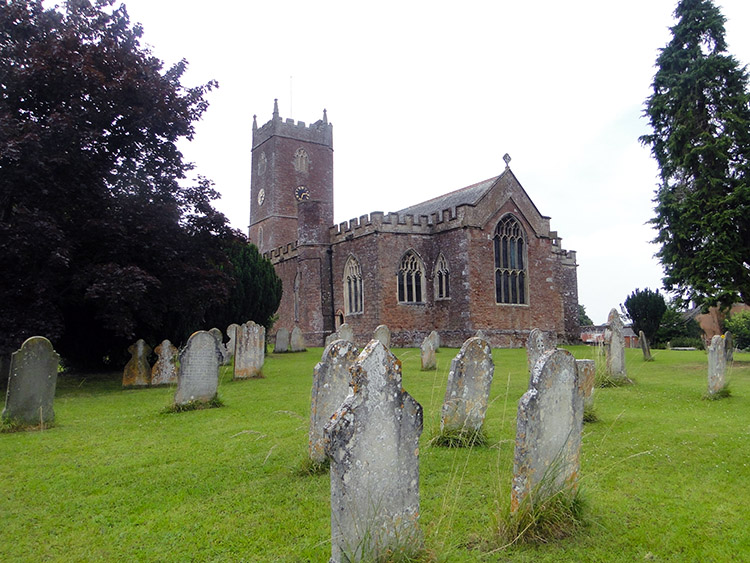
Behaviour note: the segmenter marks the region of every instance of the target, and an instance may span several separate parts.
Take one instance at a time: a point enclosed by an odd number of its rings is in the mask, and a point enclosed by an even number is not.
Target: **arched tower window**
[[[512,215],[506,215],[498,224],[495,231],[494,240],[496,303],[513,304],[527,304],[527,276],[525,233],[519,221]]]
[[[346,262],[344,273],[345,314],[351,314],[363,312],[363,293],[361,268],[359,262],[351,255]]]
[[[309,158],[307,153],[304,148],[299,148],[295,153],[293,163],[294,161],[294,167],[297,172],[308,173],[309,169]]]
[[[438,257],[435,268],[434,278],[435,298],[438,299],[448,299],[450,296],[450,284],[448,264],[442,252]]]
[[[398,301],[401,303],[422,303],[424,294],[425,272],[424,264],[419,256],[413,250],[409,250],[402,258],[398,274]]]

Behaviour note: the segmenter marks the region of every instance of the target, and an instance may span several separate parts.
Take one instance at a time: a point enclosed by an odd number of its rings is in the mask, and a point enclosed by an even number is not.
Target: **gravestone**
[[[229,361],[230,357],[229,352],[223,341],[223,334],[220,329],[214,327],[209,330],[209,333],[213,335],[216,339],[220,350],[222,354],[222,365],[226,365]]]
[[[53,422],[55,417],[53,406],[59,362],[60,357],[54,350],[50,341],[39,335],[26,340],[18,351],[14,352],[11,357],[5,406],[2,412],[2,419],[28,426],[43,425]]]
[[[338,331],[337,331],[328,335],[325,340],[324,346],[326,347],[337,340],[341,339]]]
[[[428,336],[428,337],[432,342],[435,352],[438,352],[441,344],[440,339],[439,333],[437,331],[433,330]]]
[[[290,352],[300,352],[306,350],[306,346],[303,334],[299,327],[295,326],[291,332],[290,341]]]
[[[576,362],[578,373],[578,382],[580,387],[580,391],[583,397],[584,404],[584,408],[591,408],[593,405],[593,396],[595,384],[596,364],[594,360],[588,359],[583,359],[581,360],[576,360]]]
[[[391,345],[391,334],[390,330],[387,325],[381,324],[375,329],[373,338],[381,342],[385,347],[390,349]]]
[[[421,348],[421,370],[432,370],[436,369],[436,350],[434,346],[434,340],[428,335],[423,341]]]
[[[733,363],[734,341],[732,332],[728,331],[724,333],[725,340],[726,358],[727,365]]]
[[[229,362],[233,358],[235,353],[236,339],[236,332],[240,325],[233,323],[227,327],[227,335],[229,339],[226,345],[226,347],[229,357]]]
[[[331,504],[332,562],[381,560],[392,548],[408,546],[422,547],[422,536],[418,525],[419,507],[419,439],[422,432],[423,417],[422,408],[402,387],[401,363],[382,343],[373,339],[358,357],[352,369],[351,391],[324,430],[326,453],[331,459]]]
[[[341,405],[349,392],[351,377],[350,369],[357,358],[359,351],[353,343],[345,340],[338,340],[325,347],[321,360],[314,368],[313,375],[309,437],[309,458],[316,463],[322,463],[326,457],[324,443],[324,429],[334,413]]]
[[[480,329],[476,331],[475,337],[476,337],[486,341],[489,343],[489,341],[484,332]]]
[[[290,339],[290,335],[288,329],[282,327],[278,329],[275,338],[274,353],[284,353],[289,351]]]
[[[605,331],[606,359],[607,373],[614,379],[627,379],[625,360],[625,350],[624,327],[620,316],[614,308],[609,312],[607,327]]]
[[[178,351],[176,347],[175,348],[167,338],[154,350],[158,358],[151,371],[151,386],[168,385],[173,384],[177,382],[177,373],[176,358]]]
[[[528,372],[531,373],[539,358],[547,351],[555,350],[557,346],[557,339],[555,334],[542,331],[535,328],[530,331],[526,347]]]
[[[564,490],[574,491],[577,487],[577,482],[583,418],[583,398],[577,378],[576,361],[570,352],[561,349],[547,352],[538,360],[532,371],[529,389],[522,397],[518,405],[517,428],[514,461],[514,474],[511,493],[511,509],[514,513],[526,497],[531,494],[537,503]]]
[[[726,338],[722,335],[714,335],[708,350],[708,394],[713,395],[722,390],[726,385],[725,379],[726,367]]]
[[[352,327],[348,323],[344,323],[339,327],[338,331],[338,338],[350,342],[354,342],[354,333]]]
[[[442,408],[441,425],[441,432],[453,432],[474,434],[480,431],[484,422],[494,370],[491,348],[486,341],[473,337],[464,342],[458,354],[452,361],[448,377],[447,387]]]
[[[218,385],[219,368],[222,358],[222,353],[214,336],[207,331],[199,331],[192,334],[180,355],[180,366],[177,389],[174,400],[175,405],[183,405],[193,402],[208,402],[216,397]]]
[[[151,367],[148,360],[148,357],[152,350],[143,339],[139,339],[127,349],[131,354],[131,358],[124,367],[122,388],[145,387],[150,384],[151,376]]]
[[[265,358],[265,327],[252,321],[248,321],[237,329],[236,336],[234,367],[233,377],[235,380],[262,377],[262,370]]]
[[[639,341],[642,352],[643,353],[644,361],[651,361],[653,360],[649,343],[643,331],[639,331]]]

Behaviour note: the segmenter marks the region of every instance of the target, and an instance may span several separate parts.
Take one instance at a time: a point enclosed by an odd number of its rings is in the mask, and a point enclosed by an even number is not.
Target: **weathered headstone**
[[[313,375],[309,437],[309,458],[316,463],[322,463],[326,458],[324,442],[324,428],[349,393],[351,377],[350,369],[359,355],[359,351],[353,343],[345,340],[338,340],[325,347],[321,360],[314,368]]]
[[[262,376],[262,370],[265,359],[265,327],[259,325],[251,320],[237,328],[236,335],[234,366],[233,379],[244,379]]]
[[[643,353],[644,361],[651,361],[653,360],[649,343],[645,335],[642,330],[639,333],[639,341],[642,352]]]
[[[605,330],[606,358],[607,373],[614,379],[627,379],[625,360],[625,350],[624,327],[621,318],[616,309],[612,309],[608,315],[607,329]]]
[[[526,346],[528,371],[530,375],[533,369],[540,357],[546,352],[557,349],[557,339],[555,334],[542,331],[536,328],[530,331]]]
[[[583,398],[577,378],[576,360],[568,351],[559,349],[547,352],[539,359],[532,371],[529,389],[522,397],[518,406],[517,429],[514,460],[514,474],[511,493],[511,509],[514,513],[530,493],[536,501],[541,501],[565,489],[576,490],[577,484],[583,417]]]
[[[476,337],[486,341],[489,343],[489,341],[484,332],[480,329],[476,331],[475,337]]]
[[[214,336],[205,331],[199,331],[192,334],[180,355],[180,366],[177,389],[175,395],[174,401],[176,405],[183,405],[193,402],[209,402],[215,398],[218,386],[219,367],[222,359],[222,353]]]
[[[373,338],[381,342],[386,348],[390,349],[391,345],[391,334],[390,330],[387,325],[381,324],[375,329]]]
[[[428,335],[423,341],[421,347],[421,370],[432,370],[436,369],[436,350],[434,346],[434,340]]]
[[[431,341],[435,352],[439,351],[440,345],[441,343],[439,334],[436,330],[432,330],[428,336],[428,337]]]
[[[338,331],[337,331],[328,335],[325,340],[324,346],[326,347],[337,340],[341,339]]]
[[[5,406],[2,412],[2,419],[28,426],[41,425],[53,422],[55,418],[53,404],[60,356],[54,351],[51,343],[45,337],[35,336],[26,340],[18,351],[14,352],[11,357],[8,385]]]
[[[726,338],[722,335],[714,335],[708,350],[708,394],[713,395],[725,388],[726,384],[725,380],[726,366]]]
[[[229,355],[229,362],[233,358],[235,353],[236,339],[236,332],[240,325],[233,323],[227,327],[227,335],[229,339],[226,345],[226,348]]]
[[[151,385],[154,386],[173,384],[177,382],[177,372],[176,359],[178,351],[176,347],[175,348],[167,338],[154,350],[158,358],[151,371]]]
[[[338,338],[345,341],[354,342],[354,333],[352,327],[348,323],[344,323],[339,327],[338,331]]]
[[[214,327],[209,330],[209,333],[213,335],[216,339],[220,350],[222,354],[222,365],[228,364],[230,357],[229,352],[226,346],[223,341],[223,334],[220,329]]]
[[[126,365],[123,372],[123,388],[136,387],[145,387],[150,384],[151,376],[151,367],[147,358],[151,352],[151,348],[147,345],[143,339],[139,339],[127,349],[131,354],[131,358]]]
[[[418,525],[419,507],[419,440],[422,430],[423,417],[422,408],[402,387],[401,362],[377,340],[373,340],[365,347],[352,368],[351,392],[325,428],[326,453],[331,459],[331,499],[332,563],[346,561],[379,560],[394,548],[422,547],[422,536]]]
[[[295,352],[306,351],[306,345],[303,334],[301,330],[298,326],[295,326],[291,332],[290,341],[290,351]]]
[[[274,352],[277,353],[284,353],[289,351],[290,339],[290,335],[288,329],[282,327],[277,330],[275,339]]]
[[[724,333],[725,340],[726,358],[727,365],[733,363],[734,341],[732,332],[728,331]]]
[[[591,408],[593,405],[593,396],[595,383],[596,367],[596,361],[589,359],[583,359],[581,360],[576,360],[576,362],[578,373],[578,382],[580,387],[580,391],[583,397],[584,404],[584,408]]]
[[[474,434],[480,431],[484,422],[494,370],[491,347],[486,341],[474,337],[465,341],[457,356],[452,361],[441,415],[441,432]]]

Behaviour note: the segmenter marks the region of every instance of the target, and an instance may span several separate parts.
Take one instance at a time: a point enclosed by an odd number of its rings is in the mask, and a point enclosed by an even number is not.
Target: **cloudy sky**
[[[644,99],[648,96],[658,50],[667,43],[676,0],[632,0],[626,3],[597,0],[488,1],[386,0],[370,3],[345,1],[125,0],[131,19],[144,25],[146,43],[169,65],[185,57],[191,65],[182,83],[193,86],[216,78],[221,87],[208,95],[210,105],[192,143],[181,145],[184,153],[223,195],[217,205],[238,229],[248,232],[251,126],[255,114],[260,126],[271,118],[274,98],[278,98],[281,116],[310,123],[320,119],[325,107],[334,126],[336,223],[374,211],[393,211],[497,175],[504,169],[503,154],[510,153],[512,171],[563,240],[563,247],[578,252],[579,300],[598,324],[636,288],[661,288],[662,269],[654,257],[653,232],[646,223],[652,216],[657,169],[648,152],[636,139],[648,130],[642,115]],[[750,3],[746,0],[716,1],[725,16],[729,51],[743,64],[750,64]]]

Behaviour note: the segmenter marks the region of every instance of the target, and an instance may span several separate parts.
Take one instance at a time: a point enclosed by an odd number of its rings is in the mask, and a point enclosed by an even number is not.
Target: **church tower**
[[[255,116],[253,123],[250,220],[249,235],[251,240],[263,254],[299,240],[299,228],[327,230],[333,223],[333,166],[332,125],[328,123],[325,109],[322,119],[308,126],[302,121],[295,123],[293,119],[281,120],[276,99],[272,119],[262,127],[258,127]],[[315,202],[316,225],[300,225],[299,205],[303,202]],[[308,220],[314,220],[307,213]]]

